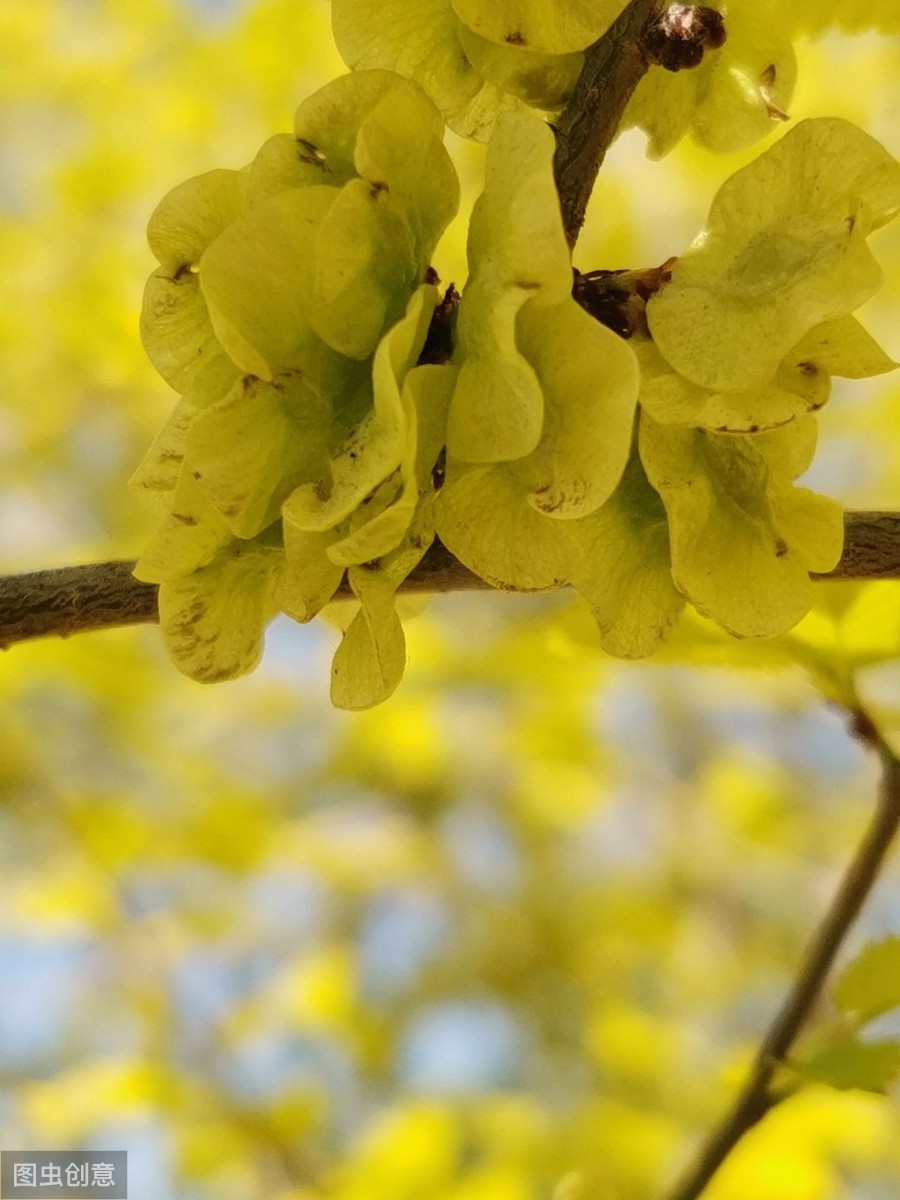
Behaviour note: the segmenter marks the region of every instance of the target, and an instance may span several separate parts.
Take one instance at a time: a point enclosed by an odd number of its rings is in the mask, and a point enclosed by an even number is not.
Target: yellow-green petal
[[[746,0],[728,5],[725,14],[727,40],[717,51],[707,50],[698,68],[673,72],[653,65],[636,88],[627,108],[623,125],[637,125],[648,134],[648,156],[656,160],[669,152],[688,131],[703,148],[719,153],[734,152],[772,134],[789,113],[797,71],[796,56],[784,20],[784,0]]]
[[[468,27],[483,37],[498,43],[512,45],[544,54],[564,54],[585,49],[601,36],[626,7],[626,0],[493,0],[492,4],[480,0],[452,0],[454,11]]]
[[[425,365],[412,369],[403,384],[402,399],[406,420],[406,442],[398,471],[380,486],[365,505],[359,506],[347,521],[348,531],[328,549],[329,557],[336,563],[348,566],[364,563],[380,558],[396,548],[410,527],[422,498],[433,491],[432,471],[445,438],[446,416],[452,393],[454,377],[453,369],[447,366]]]
[[[641,368],[640,402],[645,411],[658,423],[700,426],[719,432],[750,433],[783,427],[797,417],[820,410],[829,398],[831,387],[830,377],[815,358],[810,347],[800,344],[783,359],[772,378],[753,387],[729,391],[716,391],[697,384],[674,371],[652,342],[636,339],[633,343]]]
[[[497,587],[521,591],[542,590],[560,586],[569,580],[575,548],[569,522],[554,520],[536,511],[528,502],[529,489],[516,478],[508,464],[468,465],[450,459],[448,463],[445,482],[435,501],[435,522],[437,535],[452,554],[483,579]]]
[[[781,359],[815,326],[850,313],[878,290],[882,272],[865,243],[868,235],[900,212],[900,166],[876,140],[841,118],[803,120],[762,156],[732,176],[720,189],[711,208],[705,231],[673,267],[671,282],[648,301],[647,314],[652,336],[664,358],[682,375],[706,388],[731,391],[757,385],[772,378]]]
[[[410,87],[409,82],[390,70],[373,69],[356,71],[333,80],[304,100],[296,110],[294,128],[296,137],[303,141],[306,152],[323,165],[323,183],[340,186],[358,174],[355,159],[357,141],[360,129],[384,96],[395,88]]]
[[[553,172],[555,138],[549,126],[532,112],[508,113],[499,119],[485,159],[485,188],[473,207],[467,244],[470,278],[497,288],[517,288],[531,292],[539,303],[559,304],[571,293],[572,275],[569,251],[564,232]]]
[[[458,35],[464,54],[480,76],[502,93],[511,93],[529,106],[548,111],[560,108],[565,102],[573,88],[583,65],[584,57],[580,52],[561,54],[542,54],[507,43],[497,43],[481,36],[460,21]]]
[[[421,273],[416,260],[413,234],[400,207],[393,202],[389,192],[358,178],[345,184],[317,228],[312,249],[314,268],[311,293],[306,306],[310,322],[318,335],[335,350],[351,358],[362,359],[370,356],[385,329],[400,317]]]
[[[340,194],[335,188],[319,186],[288,190],[262,202],[228,227],[207,249],[200,264],[200,281],[216,334],[226,351],[241,370],[269,381],[277,371],[303,366],[309,343],[318,339],[311,329],[308,314],[313,302],[313,248],[319,225]]]
[[[337,537],[336,531],[312,532],[298,529],[290,520],[284,519],[283,526],[285,564],[275,586],[274,600],[280,610],[300,622],[307,622],[317,615],[332,598],[343,577],[344,569],[332,562],[327,553],[327,549]]]
[[[373,366],[373,405],[371,411],[352,429],[333,455],[327,472],[316,482],[298,488],[285,502],[284,515],[301,529],[313,531],[333,528],[348,517],[359,504],[399,467],[407,440],[407,419],[401,392],[406,375],[415,363],[424,342],[438,296],[437,289],[430,285],[424,285],[413,294],[404,316],[382,340],[375,355]]]
[[[193,423],[188,436],[187,466],[203,491],[225,519],[234,536],[250,539],[278,518],[282,503],[297,486],[321,475],[336,434],[330,405],[308,386],[299,374],[275,377],[270,384],[249,376],[239,381],[224,399],[204,410]]]
[[[461,38],[464,27],[452,9],[450,0],[332,0],[332,24],[336,43],[345,62],[359,73],[361,68],[386,68],[419,83],[432,99],[453,131],[463,137],[487,140],[500,113],[522,107],[522,101],[515,95],[481,76],[463,49]],[[528,52],[519,52],[525,59]]]
[[[352,574],[352,586],[362,605],[347,629],[334,656],[331,679],[331,700],[336,707],[349,710],[361,710],[375,706],[390,697],[400,682],[406,664],[406,646],[403,628],[396,610],[395,593],[388,583],[380,579],[366,580],[363,569],[357,567]]]
[[[281,567],[282,556],[279,548],[251,542],[234,542],[207,566],[183,578],[161,584],[159,595],[160,626],[168,649],[177,668],[197,682],[211,683],[244,675],[253,670],[262,655],[264,628],[276,611],[273,599],[274,582]]]
[[[183,182],[167,194],[152,213],[148,226],[148,241],[151,249],[165,271],[175,274],[197,265],[207,246],[242,214],[246,201],[247,176],[241,171],[217,169]]]
[[[293,188],[322,185],[335,186],[336,181],[320,156],[301,139],[289,134],[275,134],[263,144],[250,167],[247,184],[247,206],[252,207],[283,191]]]
[[[185,470],[182,464],[177,484],[169,499],[168,511],[138,560],[134,572],[135,576],[142,581],[159,583],[174,580],[210,563],[222,548],[232,542],[232,535],[225,520],[199,487],[191,472]]]
[[[459,200],[459,182],[451,159],[443,144],[444,123],[435,105],[418,85],[408,80],[403,80],[383,95],[360,127],[355,153],[355,164],[361,177],[386,192],[408,222],[414,238],[416,262],[424,266],[429,262],[439,238],[457,211]]]
[[[129,480],[129,488],[138,496],[149,503],[164,515],[168,513],[181,472],[187,444],[188,431],[201,410],[183,398],[178,401],[169,419],[157,435],[140,464]]]
[[[604,506],[572,527],[580,549],[572,575],[572,583],[589,604],[596,620],[603,649],[615,657],[640,658],[652,654],[668,639],[686,603],[673,582],[666,512],[656,492],[651,488],[635,453],[616,491]]]
[[[475,282],[467,287],[459,311],[456,334],[456,358],[460,366],[449,418],[447,437],[448,452],[459,460],[474,462],[496,462],[520,458],[534,450],[540,440],[544,419],[544,397],[535,371],[517,346],[516,316],[533,293],[521,288],[500,288]]]
[[[816,326],[793,348],[792,356],[798,360],[810,362],[833,375],[854,379],[867,378],[895,370],[899,364],[892,360],[855,317],[843,316]]]
[[[145,287],[140,326],[141,338],[148,357],[164,380],[177,392],[191,392],[197,403],[215,399],[229,389],[239,374],[238,368],[225,352],[216,336],[196,273],[188,270],[174,276],[161,267],[150,276]]]
[[[707,54],[699,70],[697,101],[691,125],[692,138],[703,147],[716,153],[732,153],[768,136],[788,118],[797,76],[797,62],[792,42],[779,11],[785,9],[784,0],[753,0],[749,3],[729,3],[725,15],[727,39],[718,51]]]
[[[660,426],[642,413],[640,425],[640,455],[649,480],[662,497],[668,516],[674,582],[698,609],[738,636],[775,636],[791,628],[806,614],[813,600],[809,569],[828,570],[839,554],[842,535],[841,509],[835,503],[791,487],[790,480],[779,473],[777,455],[766,456],[763,438],[736,437],[674,426]],[[766,434],[769,446],[776,445],[783,431]]]
[[[486,157],[484,190],[474,206],[468,237],[469,281],[459,308],[455,358],[461,367],[448,424],[448,452],[455,458],[471,462],[500,462],[522,457],[535,449],[542,434],[544,401],[536,375],[516,342],[516,316],[526,301],[547,305],[560,304],[571,296],[572,272],[553,176],[552,164],[555,141],[549,127],[533,114],[508,114],[499,120]]]
[[[601,506],[616,489],[629,456],[639,382],[638,364],[630,345],[586,313],[574,300],[570,299],[551,308],[526,304],[518,316],[519,342],[537,374],[545,402],[545,417],[541,440],[532,454],[510,466],[530,486],[529,503],[537,510],[555,518],[571,519],[585,516]]]

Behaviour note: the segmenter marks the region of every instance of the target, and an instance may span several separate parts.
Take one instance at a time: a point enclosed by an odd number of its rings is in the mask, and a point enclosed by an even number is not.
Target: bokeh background
[[[817,609],[795,634],[772,645],[738,645],[689,618],[669,652],[646,666],[611,662],[598,651],[586,611],[570,597],[444,596],[408,626],[408,674],[392,701],[367,714],[334,713],[327,700],[333,629],[275,621],[262,665],[251,678],[204,689],[175,673],[152,626],[17,646],[0,659],[0,1145],[6,1149],[128,1149],[132,1197],[159,1200],[650,1200],[674,1174],[734,1088],[873,802],[877,772],[814,684],[850,671],[888,730],[900,725],[900,584],[821,585]],[[174,399],[143,358],[137,330],[143,280],[153,267],[143,232],[154,203],[181,179],[216,166],[241,167],[270,133],[289,129],[297,102],[343,69],[331,43],[326,0],[0,0],[0,571],[136,556],[152,522],[126,492],[126,481]],[[900,1119],[895,1098],[805,1087],[750,1135],[709,1193],[710,1200],[896,1200],[900,1186]],[[660,164],[646,161],[642,136],[620,138],[605,168],[575,260],[581,268],[655,265],[690,242],[719,183],[751,155],[714,158],[686,143]],[[852,506],[900,508],[900,389],[891,379],[838,387],[825,413],[812,484]],[[895,38],[833,36],[798,43],[801,79],[791,115],[848,115],[900,154],[900,49]],[[874,240],[890,281],[861,316],[892,353],[900,358],[900,231],[889,227]],[[463,212],[435,263],[445,281],[465,279],[464,218],[476,193],[483,151],[451,140],[467,192]],[[892,863],[847,951],[900,925],[900,868]]]

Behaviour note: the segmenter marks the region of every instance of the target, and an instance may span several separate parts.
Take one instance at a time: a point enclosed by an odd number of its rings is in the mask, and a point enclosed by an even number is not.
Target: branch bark
[[[67,636],[88,631],[158,621],[157,586],[139,582],[132,576],[133,562],[113,561],[45,570],[27,574],[0,577],[0,650],[20,641],[49,636]]]
[[[554,171],[566,235],[570,246],[574,246],[583,223],[585,212],[600,166],[618,131],[627,103],[650,64],[643,47],[644,36],[649,24],[663,9],[663,0],[631,0],[619,17],[601,38],[586,52],[584,65],[568,103],[556,122],[557,138]]]
[[[89,631],[158,621],[157,586],[137,581],[132,574],[134,562],[116,561],[53,569],[0,577],[0,650],[19,642],[47,636],[68,636]],[[821,579],[900,579],[900,513],[880,512],[850,512],[845,515],[845,549],[840,563],[829,576],[815,576]],[[430,594],[469,590],[491,590],[491,586],[459,562],[439,543],[435,543],[400,589],[405,592]],[[344,583],[336,595],[350,597],[351,593]]]
[[[835,898],[808,946],[800,971],[784,1003],[761,1042],[748,1079],[733,1104],[700,1151],[697,1160],[671,1194],[669,1200],[697,1200],[735,1146],[779,1101],[772,1089],[774,1077],[787,1058],[822,991],[837,954],[873,886],[900,825],[900,763],[864,711],[852,714],[857,735],[879,753],[882,760],[882,778],[878,804],[853,858],[847,868]]]

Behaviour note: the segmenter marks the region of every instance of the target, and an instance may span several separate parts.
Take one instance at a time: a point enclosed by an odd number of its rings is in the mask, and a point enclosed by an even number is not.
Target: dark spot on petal
[[[390,189],[387,183],[383,181],[376,181],[371,186],[369,194],[371,199],[376,200],[381,193],[389,193]]]
[[[524,35],[521,31],[516,30],[509,33],[505,36],[504,40],[508,45],[527,46],[527,41]]]
[[[185,514],[174,512],[173,511],[172,518],[187,526],[196,526],[199,524],[199,520],[196,516],[189,514]]]
[[[780,108],[774,101],[774,91],[777,75],[775,64],[769,64],[761,74],[759,78],[760,93],[766,105],[767,113],[771,119],[785,121],[790,119],[789,115]]]
[[[442,448],[432,470],[432,478],[433,486],[436,491],[441,489],[445,481],[446,463],[446,448]]]
[[[298,150],[298,156],[301,162],[316,166],[323,170],[328,170],[327,166],[325,156],[319,148],[313,143],[303,138],[296,138]]]

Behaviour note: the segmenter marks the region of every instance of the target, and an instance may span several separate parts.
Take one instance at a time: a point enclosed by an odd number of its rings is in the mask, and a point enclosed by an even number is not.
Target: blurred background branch
[[[738,1143],[784,1096],[775,1086],[777,1073],[787,1064],[790,1053],[807,1024],[820,997],[839,952],[879,876],[900,825],[900,762],[871,718],[862,708],[850,714],[852,730],[862,743],[880,755],[882,771],[878,802],[833,900],[811,940],[788,995],[759,1045],[749,1077],[732,1105],[700,1151],[697,1160],[671,1194],[670,1200],[697,1200]]]

